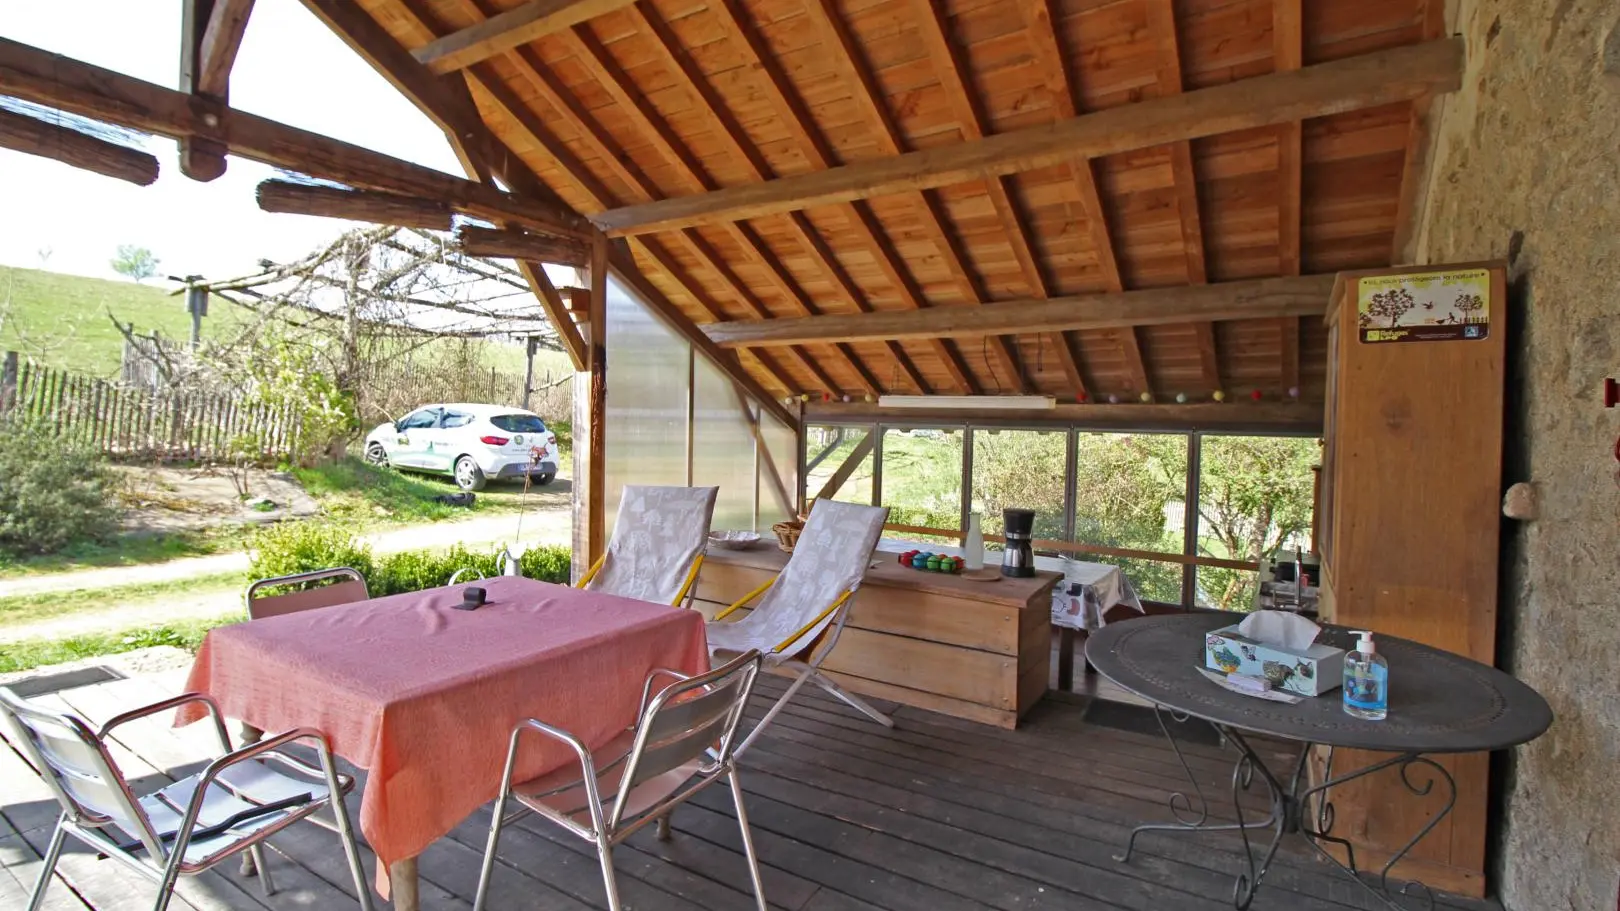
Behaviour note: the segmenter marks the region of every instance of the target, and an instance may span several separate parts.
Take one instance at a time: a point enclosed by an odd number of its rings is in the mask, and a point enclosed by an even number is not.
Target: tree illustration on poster
[[[1414,296],[1405,288],[1392,288],[1373,295],[1367,312],[1374,317],[1387,320],[1390,328],[1396,327],[1401,317],[1415,306]]]
[[[1480,319],[1484,306],[1483,297],[1477,294],[1462,294],[1457,296],[1453,305],[1453,309],[1461,318],[1463,322],[1474,322]]]

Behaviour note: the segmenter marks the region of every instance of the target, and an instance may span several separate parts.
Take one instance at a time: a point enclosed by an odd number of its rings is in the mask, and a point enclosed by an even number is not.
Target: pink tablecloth
[[[534,717],[569,730],[595,748],[633,722],[646,674],[658,666],[696,674],[709,666],[703,622],[699,613],[515,577],[482,580],[490,603],[474,612],[456,610],[464,585],[399,595],[218,628],[207,636],[192,667],[187,689],[214,696],[225,714],[271,733],[305,725],[323,731],[337,754],[369,772],[362,796],[360,827],[381,861],[378,879],[386,894],[386,864],[414,856],[497,795],[510,731],[521,718]],[[520,752],[520,781],[575,761],[573,751],[553,741],[532,736]],[[182,711],[178,725],[197,720],[202,714],[194,707]]]

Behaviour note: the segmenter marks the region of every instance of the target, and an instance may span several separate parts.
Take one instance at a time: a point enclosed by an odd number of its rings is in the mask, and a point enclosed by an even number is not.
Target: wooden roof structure
[[[1460,39],[1445,39],[1441,0],[303,0],[308,7],[446,131],[467,168],[468,180],[340,167],[330,139],[313,155],[253,135],[251,116],[231,111],[227,127],[196,100],[225,104],[229,61],[251,0],[187,0],[186,106],[164,95],[157,118],[85,102],[57,65],[0,42],[0,92],[180,138],[198,178],[223,151],[246,154],[365,190],[426,197],[509,230],[491,232],[554,261],[612,263],[668,319],[756,394],[858,400],[883,394],[1049,393],[1064,401],[1208,400],[1214,392],[1320,403],[1326,362],[1325,313],[1332,273],[1398,261],[1417,202],[1430,97],[1457,88],[1464,63]],[[566,303],[538,269],[526,270],[579,365],[587,358]]]

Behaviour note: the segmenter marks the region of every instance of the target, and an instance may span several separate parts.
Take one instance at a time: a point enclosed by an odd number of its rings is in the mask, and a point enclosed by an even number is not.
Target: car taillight
[[[492,435],[481,436],[479,441],[492,446],[505,446],[508,442],[508,438]]]

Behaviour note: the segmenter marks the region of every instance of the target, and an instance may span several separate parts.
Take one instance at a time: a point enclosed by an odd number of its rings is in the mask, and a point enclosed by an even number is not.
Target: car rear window
[[[493,425],[502,430],[513,433],[546,433],[546,428],[542,420],[538,416],[519,414],[496,415],[489,419]]]

